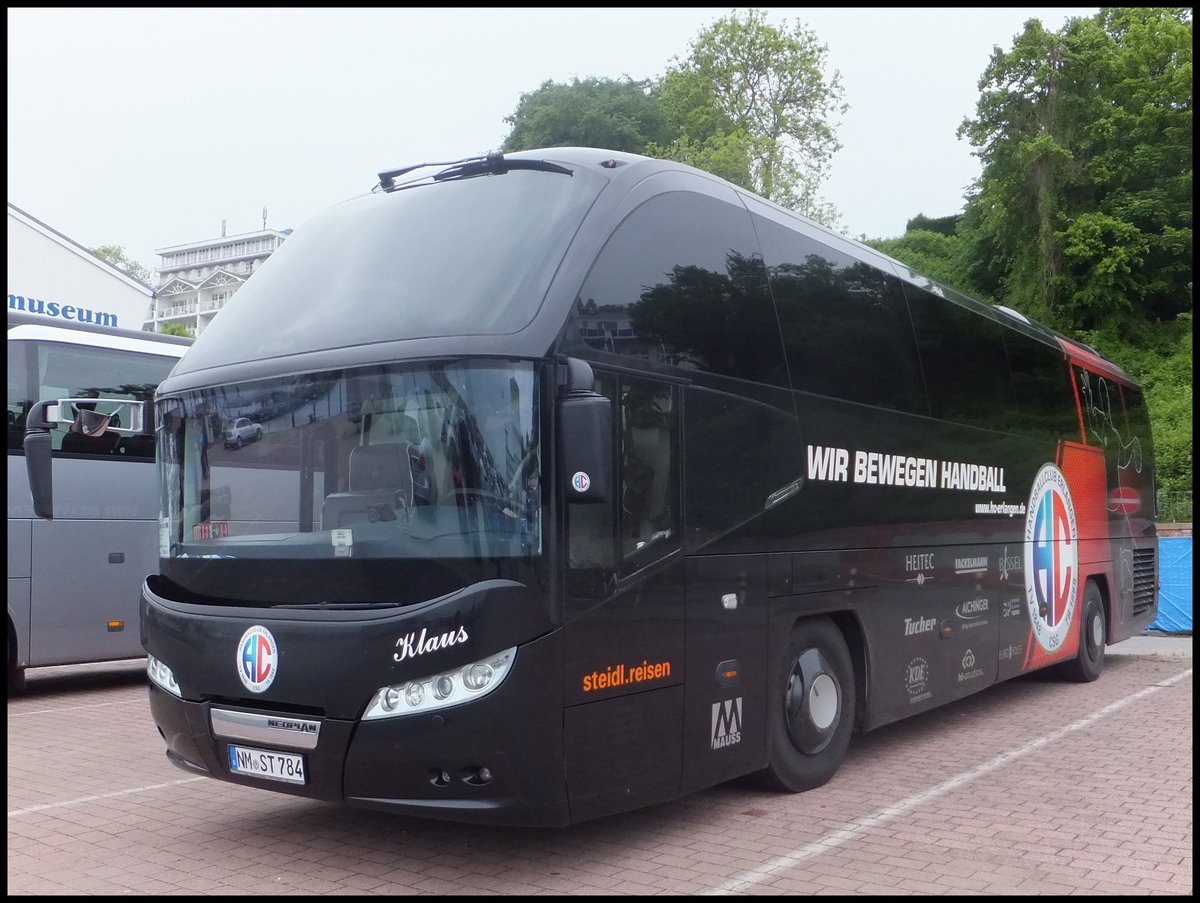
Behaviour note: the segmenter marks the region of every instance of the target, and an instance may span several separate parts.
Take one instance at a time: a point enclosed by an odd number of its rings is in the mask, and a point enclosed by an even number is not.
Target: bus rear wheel
[[[1085,589],[1080,625],[1079,649],[1076,657],[1057,666],[1055,672],[1058,677],[1072,682],[1090,682],[1096,680],[1103,670],[1106,644],[1105,615],[1103,597],[1096,581],[1088,580]]]
[[[854,672],[849,650],[839,629],[827,617],[800,621],[795,627],[772,683],[768,714],[768,766],[756,775],[767,788],[789,792],[799,792],[820,786],[830,780],[844,758],[853,731],[855,702]]]

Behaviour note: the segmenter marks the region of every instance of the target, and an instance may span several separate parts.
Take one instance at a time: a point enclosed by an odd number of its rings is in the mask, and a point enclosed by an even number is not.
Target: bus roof
[[[8,317],[8,340],[30,341],[37,340],[154,354],[179,358],[193,342],[191,338],[115,328],[90,326],[63,321],[56,321],[45,317],[9,312]]]

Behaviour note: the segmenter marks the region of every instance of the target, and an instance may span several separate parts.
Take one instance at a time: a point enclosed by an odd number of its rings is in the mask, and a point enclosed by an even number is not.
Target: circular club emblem
[[[575,491],[579,493],[586,493],[590,487],[591,481],[589,476],[585,472],[579,471],[572,476],[571,482]]]
[[[238,673],[244,686],[253,693],[262,693],[272,684],[278,669],[277,645],[268,628],[255,625],[246,631],[239,642],[237,658]]]
[[[1052,464],[1044,464],[1033,483],[1026,514],[1024,560],[1025,584],[1027,608],[1038,645],[1049,653],[1058,650],[1066,637],[1073,619],[1078,581],[1078,540],[1076,517],[1067,483],[1061,471]]]

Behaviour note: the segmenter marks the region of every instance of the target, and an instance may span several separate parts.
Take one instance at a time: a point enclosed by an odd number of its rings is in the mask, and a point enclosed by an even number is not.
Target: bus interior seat
[[[339,529],[361,522],[384,522],[397,520],[397,512],[406,511],[412,497],[412,484],[407,443],[384,443],[374,445],[356,446],[351,450],[348,461],[348,491],[335,492],[326,496],[322,504],[321,530]]]
[[[398,507],[407,507],[413,496],[413,481],[408,443],[387,443],[374,445],[358,446],[350,452],[348,472],[348,488],[352,493],[367,490],[390,490],[396,493]]]

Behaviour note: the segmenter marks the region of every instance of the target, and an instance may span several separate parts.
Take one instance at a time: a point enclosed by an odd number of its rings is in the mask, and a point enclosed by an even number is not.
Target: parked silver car
[[[229,448],[240,448],[248,442],[261,439],[263,431],[261,425],[243,417],[235,419],[223,433],[224,447]]]

